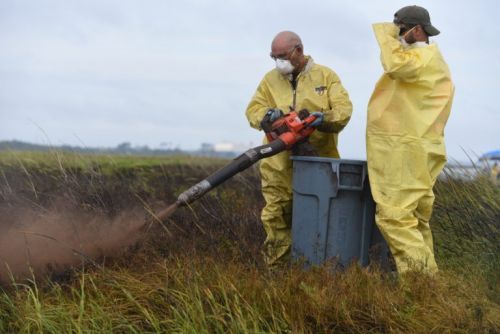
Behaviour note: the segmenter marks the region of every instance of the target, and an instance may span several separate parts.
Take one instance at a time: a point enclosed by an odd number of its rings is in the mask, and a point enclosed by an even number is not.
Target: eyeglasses
[[[271,51],[270,56],[275,62],[277,59],[286,60],[290,58],[293,54],[293,52],[301,45],[297,44],[299,45],[296,45],[288,52],[284,54],[280,55],[273,55]]]

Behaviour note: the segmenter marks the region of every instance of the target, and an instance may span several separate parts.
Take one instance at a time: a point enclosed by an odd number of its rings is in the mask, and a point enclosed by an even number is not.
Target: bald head
[[[272,50],[277,49],[278,50],[286,49],[290,49],[298,45],[302,48],[302,43],[300,37],[295,33],[291,31],[282,31],[275,36],[272,42],[271,48]]]
[[[271,54],[270,54],[273,59],[280,59],[289,60],[294,67],[293,74],[296,75],[302,70],[307,62],[303,52],[303,47],[302,42],[300,38],[296,33],[289,31],[282,31],[275,36],[272,42],[271,49]]]

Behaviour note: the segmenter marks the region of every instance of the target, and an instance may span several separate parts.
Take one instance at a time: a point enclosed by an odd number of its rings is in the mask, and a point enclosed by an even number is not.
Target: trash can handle
[[[341,162],[340,163],[336,163],[336,164],[332,163],[332,168],[335,173],[336,173],[337,177],[337,187],[338,189],[349,190],[362,191],[364,187],[364,184],[367,173],[366,168],[366,164],[360,165],[362,167],[361,180],[360,184],[358,185],[341,185],[342,176],[341,175],[341,167],[342,163]]]

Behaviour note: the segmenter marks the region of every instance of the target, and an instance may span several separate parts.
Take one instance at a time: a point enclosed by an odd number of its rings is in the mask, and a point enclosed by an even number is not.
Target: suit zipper
[[[295,111],[296,105],[296,91],[298,83],[298,78],[296,78],[295,82],[295,86],[291,81],[290,83],[292,87],[293,98],[292,105],[293,110]]]

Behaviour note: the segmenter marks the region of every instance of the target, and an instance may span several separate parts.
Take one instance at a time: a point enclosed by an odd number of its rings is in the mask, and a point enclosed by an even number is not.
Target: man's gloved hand
[[[283,116],[283,112],[280,109],[276,108],[270,108],[266,113],[266,114],[264,118],[268,117],[269,122],[273,122]]]
[[[260,123],[261,127],[266,133],[271,131],[272,125],[273,123],[284,115],[282,111],[280,109],[276,108],[272,108],[268,110],[263,118]]]
[[[316,118],[309,126],[309,127],[313,127],[315,128],[321,125],[324,119],[324,114],[321,112],[317,111],[310,114],[317,117]]]

